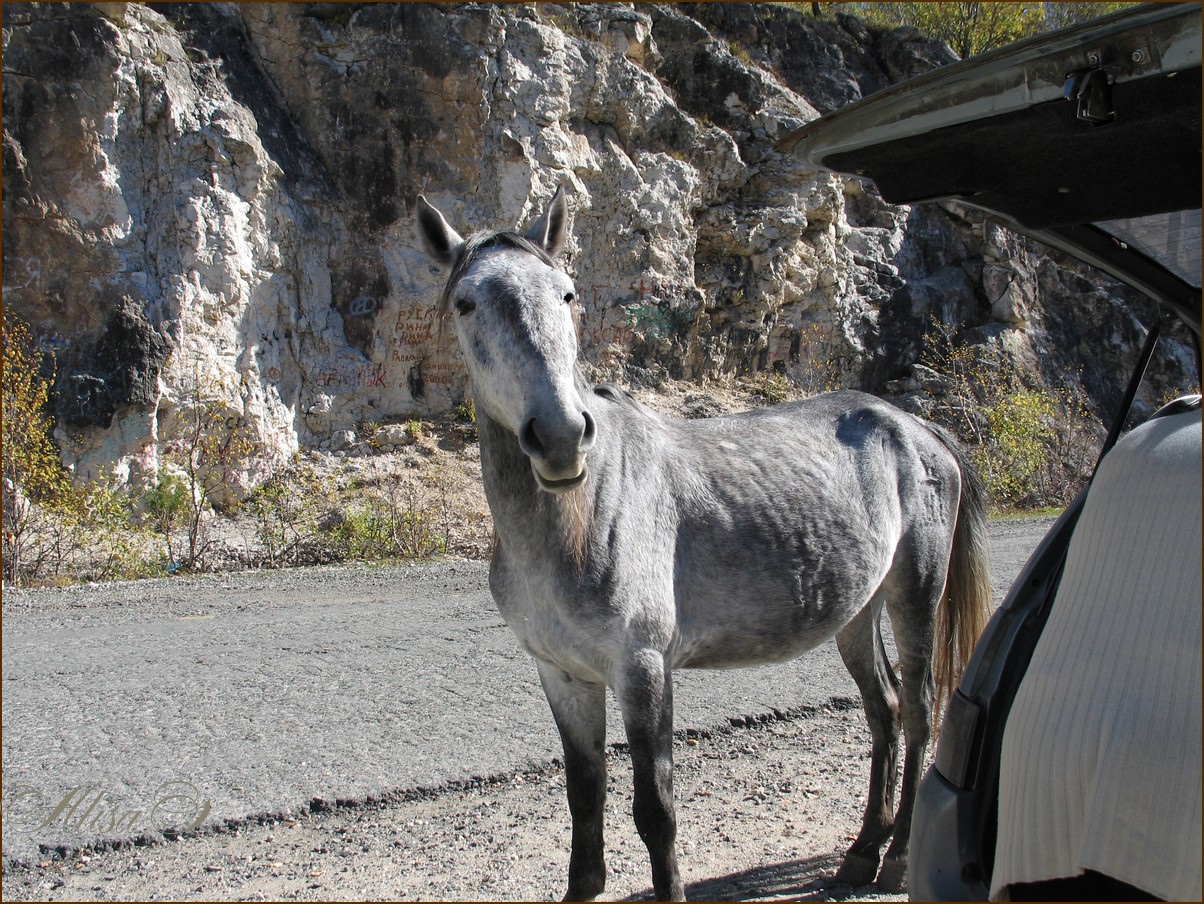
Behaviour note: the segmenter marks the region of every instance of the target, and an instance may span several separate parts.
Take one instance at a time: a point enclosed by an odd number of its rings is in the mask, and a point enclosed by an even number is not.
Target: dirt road
[[[483,565],[462,562],[410,569],[320,569],[15,594],[4,598],[4,900],[551,899],[562,895],[568,855],[568,816],[555,736],[531,669],[488,604]],[[695,899],[886,899],[873,888],[847,889],[830,883],[838,858],[859,823],[868,766],[868,734],[844,670],[818,652],[793,667],[682,675],[676,755],[681,857],[689,895]],[[619,732],[612,730],[608,832],[609,900],[648,893],[647,859],[630,821],[630,768]],[[152,830],[153,792],[172,780],[192,787],[186,803],[207,806],[199,831],[172,842]],[[997,600],[1047,525],[1041,522],[998,522],[991,528]],[[89,831],[127,843],[110,850],[82,839]],[[131,844],[138,835],[160,839],[152,845]],[[201,814],[182,807],[185,822]]]

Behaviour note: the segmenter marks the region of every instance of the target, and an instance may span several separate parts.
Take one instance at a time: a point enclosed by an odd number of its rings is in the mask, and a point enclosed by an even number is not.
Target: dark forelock
[[[541,247],[522,235],[510,232],[484,232],[471,235],[459,250],[438,303],[437,314],[442,317],[449,313],[452,301],[452,295],[455,287],[481,253],[492,248],[513,248],[533,255],[548,266],[558,269],[557,264],[549,254]]]

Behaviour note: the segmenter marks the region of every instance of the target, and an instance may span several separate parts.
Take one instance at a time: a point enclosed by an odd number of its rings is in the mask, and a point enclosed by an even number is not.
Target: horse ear
[[[447,222],[443,215],[420,194],[417,199],[417,215],[420,232],[426,251],[437,263],[446,268],[451,266],[459,249],[463,244],[464,240]]]
[[[559,186],[546,211],[527,232],[526,238],[542,248],[552,257],[556,257],[563,248],[567,235],[568,210],[563,186]]]

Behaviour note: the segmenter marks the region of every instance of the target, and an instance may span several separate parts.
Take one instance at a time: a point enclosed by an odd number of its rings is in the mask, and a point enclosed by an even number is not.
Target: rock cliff
[[[249,487],[301,448],[339,449],[365,425],[447,410],[465,397],[465,371],[431,316],[440,278],[422,254],[412,225],[415,196],[423,192],[460,227],[524,225],[561,183],[569,194],[574,229],[565,264],[579,286],[582,353],[596,376],[637,383],[772,371],[808,381],[907,392],[926,329],[934,322],[1001,349],[1037,383],[1081,370],[1083,387],[1104,408],[1119,393],[1117,357],[1131,354],[1145,327],[1121,303],[1127,292],[951,204],[913,209],[888,206],[862,185],[810,169],[773,151],[774,140],[826,111],[954,57],[911,29],[875,35],[853,18],[816,19],[787,8],[760,4],[459,4],[5,3],[3,9],[3,268],[5,309],[28,321],[57,362],[56,413],[64,457],[81,478],[105,470],[137,483],[151,477],[187,422],[180,414],[204,399],[229,429],[251,434],[264,449],[237,478]],[[1175,347],[1160,366],[1164,384],[1186,384],[1189,354]]]

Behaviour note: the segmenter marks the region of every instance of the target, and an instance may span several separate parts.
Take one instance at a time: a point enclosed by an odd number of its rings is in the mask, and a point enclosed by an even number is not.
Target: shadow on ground
[[[842,860],[837,853],[757,867],[748,870],[690,883],[686,888],[687,899],[693,901],[753,901],[769,899],[788,899],[796,901],[839,901],[855,898],[864,898],[867,891],[877,891],[875,886],[857,889],[835,883],[833,877]],[[640,894],[624,899],[628,901],[650,901],[654,899],[652,890],[648,889]]]

